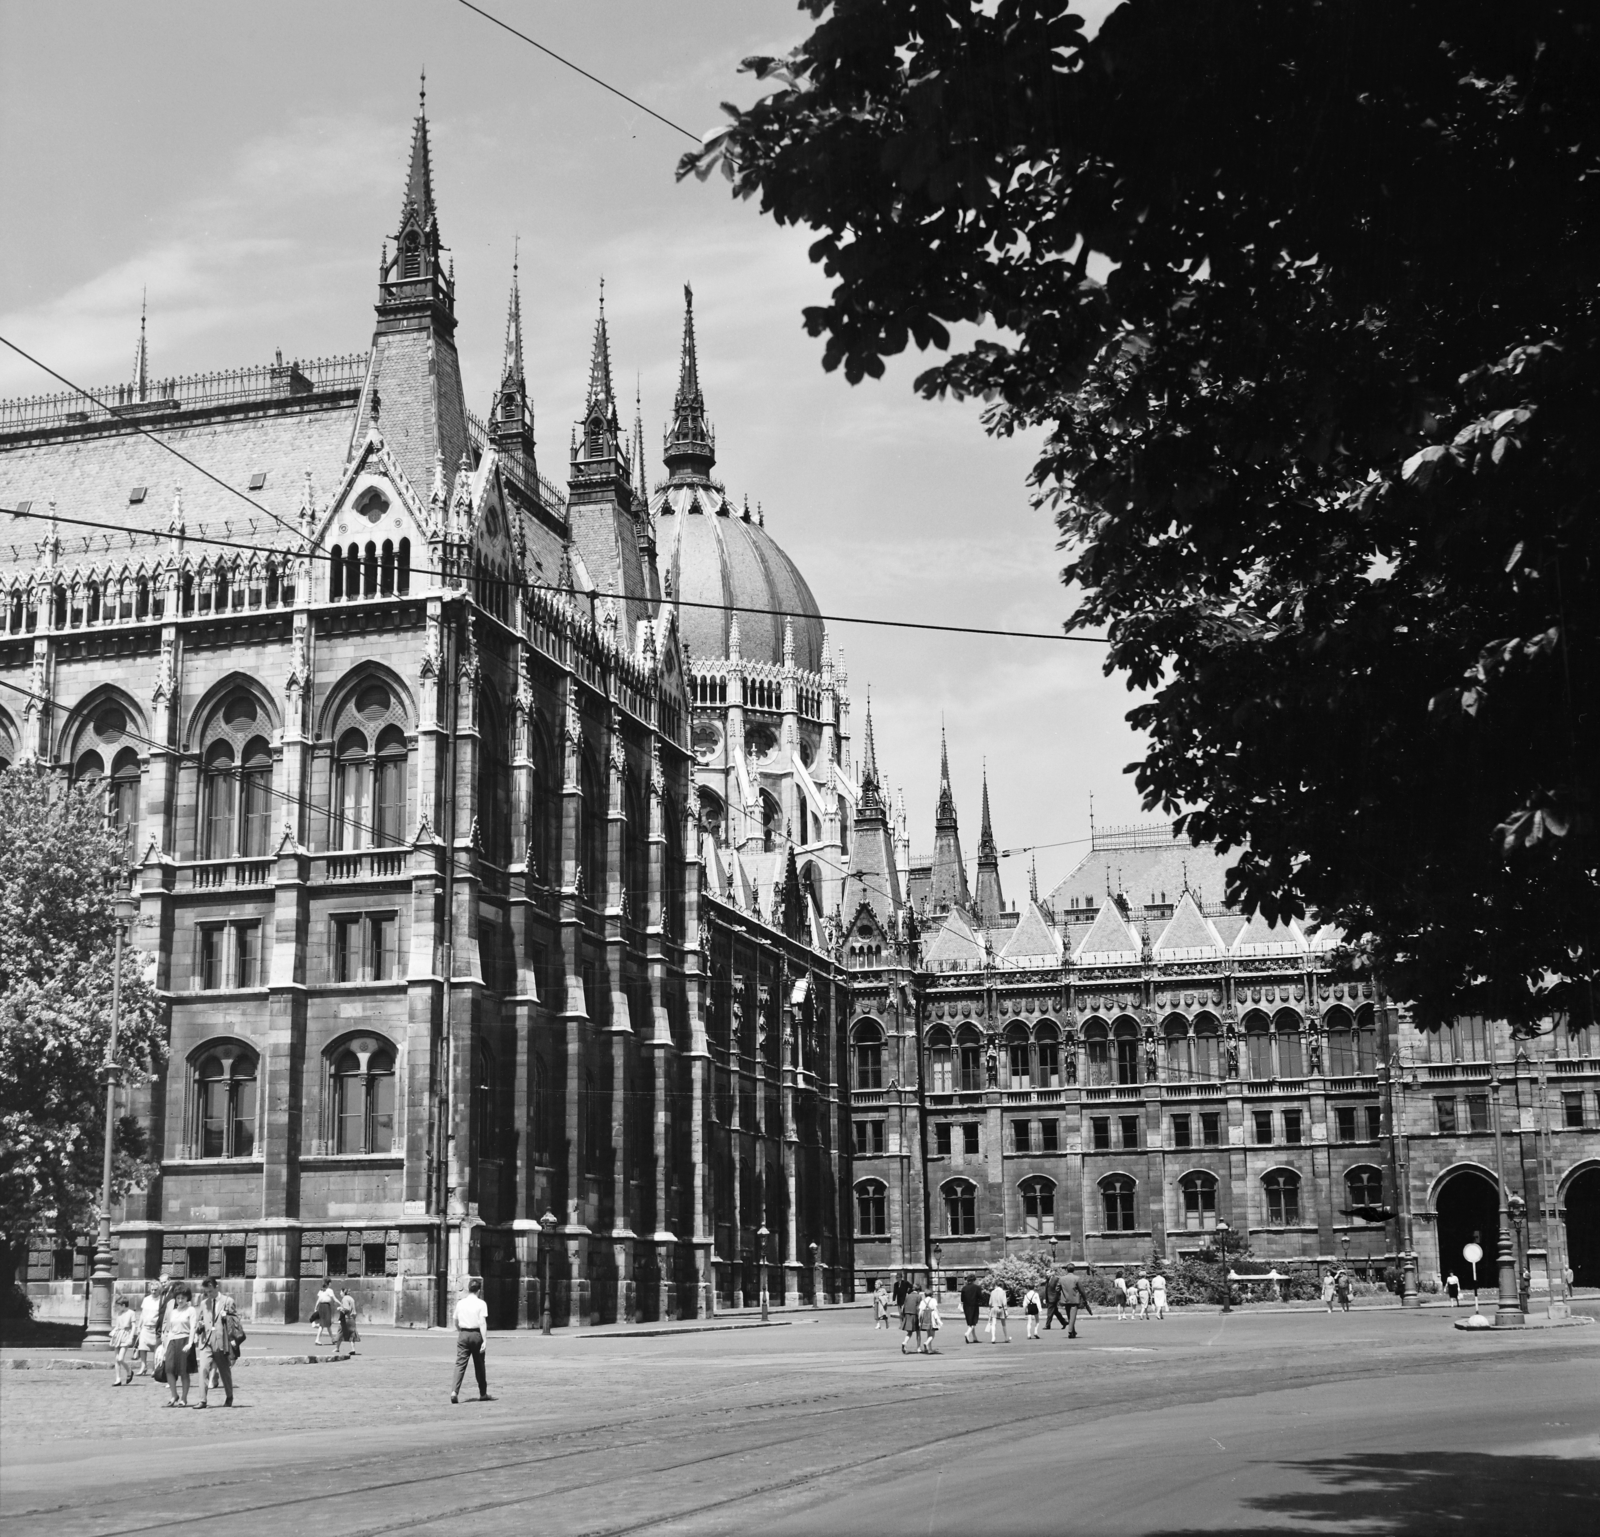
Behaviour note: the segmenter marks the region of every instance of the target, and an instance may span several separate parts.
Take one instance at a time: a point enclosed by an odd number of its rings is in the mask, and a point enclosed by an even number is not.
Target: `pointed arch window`
[[[421,238],[419,232],[413,229],[405,237],[403,245],[402,264],[402,280],[415,280],[421,276]]]
[[[884,1053],[883,1032],[879,1025],[869,1021],[857,1026],[854,1036],[855,1089],[860,1090],[880,1090],[883,1086],[883,1057]]]
[[[335,792],[336,822],[334,847],[344,850],[360,849],[368,840],[368,816],[367,807],[371,773],[367,739],[361,731],[353,728],[343,733],[338,742]]]
[[[1061,1086],[1061,1061],[1059,1035],[1056,1025],[1049,1020],[1039,1024],[1036,1030],[1037,1086],[1043,1089],[1053,1089]]]
[[[969,1025],[962,1027],[957,1036],[957,1050],[960,1082],[959,1087],[962,1092],[979,1092],[983,1087],[982,1042],[977,1028]]]
[[[768,791],[762,790],[759,798],[762,829],[762,845],[764,851],[769,852],[774,850],[780,830],[780,822],[781,812],[777,801]]]
[[[1117,1020],[1112,1032],[1116,1063],[1116,1082],[1121,1085],[1134,1085],[1140,1081],[1139,1029],[1136,1023],[1132,1018],[1124,1017]]]
[[[1029,1089],[1031,1085],[1030,1045],[1026,1028],[1018,1022],[1008,1028],[1005,1041],[1005,1060],[1010,1088],[1021,1091]]]
[[[130,862],[138,857],[137,840],[142,774],[138,751],[126,741],[131,726],[124,707],[111,701],[98,708],[81,739],[90,746],[78,756],[73,768],[73,782],[101,782],[107,824],[124,832],[126,856]],[[7,734],[0,727],[0,758],[9,758]]]
[[[1355,1074],[1355,1052],[1350,1013],[1342,1007],[1336,1006],[1325,1015],[1326,1045],[1326,1072],[1331,1077],[1349,1077]]]
[[[1193,1076],[1191,1042],[1187,1021],[1182,1015],[1170,1015],[1164,1023],[1163,1030],[1165,1049],[1165,1069],[1167,1082],[1186,1082]]]
[[[1090,1086],[1105,1086],[1112,1083],[1109,1031],[1104,1020],[1091,1020],[1085,1027],[1084,1034],[1088,1071],[1088,1082]]]
[[[1272,1047],[1267,1017],[1259,1012],[1252,1012],[1244,1020],[1244,1031],[1250,1078],[1267,1082],[1273,1078]]]
[[[330,847],[342,851],[401,846],[405,835],[409,749],[402,706],[388,684],[376,678],[362,685],[339,715],[332,776]]]
[[[931,1093],[946,1094],[954,1092],[953,1060],[950,1033],[947,1027],[940,1026],[929,1035],[929,1089]]]
[[[1276,1017],[1278,1077],[1285,1079],[1298,1079],[1304,1076],[1304,1056],[1300,1017],[1294,1010],[1281,1010]]]
[[[223,859],[234,854],[236,785],[234,748],[228,741],[217,741],[207,749],[204,759],[204,837],[202,857],[206,859]]]
[[[1204,1012],[1195,1018],[1193,1044],[1194,1076],[1199,1080],[1209,1082],[1220,1081],[1221,1071],[1220,1028],[1215,1016]]]
[[[333,1093],[334,1151],[339,1154],[388,1154],[394,1149],[395,1111],[395,1059],[391,1046],[368,1038],[350,1043],[336,1055],[332,1067]]]

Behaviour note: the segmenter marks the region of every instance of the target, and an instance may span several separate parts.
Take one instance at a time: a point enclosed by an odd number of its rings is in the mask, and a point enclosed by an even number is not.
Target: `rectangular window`
[[[976,1156],[979,1152],[979,1123],[969,1123],[962,1124],[963,1142],[963,1148],[966,1155]]]
[[[344,1244],[327,1244],[325,1248],[325,1266],[327,1275],[345,1277],[348,1273],[348,1246]]]
[[[260,986],[261,937],[261,924],[253,922],[235,925],[235,987],[243,989]]]
[[[1273,1140],[1272,1112],[1258,1110],[1253,1113],[1254,1134],[1255,1140],[1258,1144],[1270,1144]]]
[[[189,1246],[186,1251],[186,1278],[192,1281],[202,1279],[209,1274],[209,1248],[205,1246]]]
[[[935,1136],[935,1151],[938,1156],[947,1157],[951,1155],[952,1147],[952,1125],[947,1122],[940,1122],[935,1124],[934,1130]]]
[[[247,1270],[246,1257],[246,1247],[242,1245],[231,1245],[225,1247],[223,1251],[224,1260],[223,1269],[224,1279],[242,1279],[246,1277]]]
[[[1121,1147],[1126,1150],[1137,1149],[1139,1144],[1140,1116],[1121,1116],[1120,1121],[1120,1127]]]
[[[1192,1146],[1192,1136],[1191,1117],[1187,1114],[1177,1114],[1172,1117],[1172,1135],[1174,1148],[1188,1148]]]
[[[1302,1143],[1302,1112],[1296,1109],[1284,1110],[1284,1141],[1290,1145],[1298,1145]]]
[[[1059,1150],[1059,1122],[1053,1119],[1042,1120],[1038,1123],[1040,1136],[1040,1150],[1044,1152],[1055,1152]]]
[[[1564,1092],[1562,1096],[1563,1110],[1563,1125],[1569,1129],[1582,1129],[1585,1124],[1583,1093],[1579,1092]]]
[[[1031,1149],[1031,1123],[1026,1120],[1017,1120],[1012,1122],[1014,1151],[1018,1153],[1028,1153]]]
[[[1201,1112],[1202,1140],[1204,1146],[1221,1146],[1221,1113],[1216,1111]]]
[[[333,981],[339,983],[359,981],[360,947],[360,918],[351,916],[335,918],[333,922],[333,940],[332,971]]]
[[[1469,1130],[1473,1132],[1485,1132],[1489,1130],[1489,1103],[1487,1095],[1468,1095],[1466,1099],[1467,1105]]]
[[[857,1156],[883,1155],[885,1148],[885,1122],[881,1120],[857,1120],[853,1122],[854,1138],[854,1151]]]
[[[1039,1043],[1037,1048],[1039,1088],[1054,1088],[1060,1086],[1060,1064],[1059,1045],[1054,1041],[1045,1040]]]
[[[1335,1106],[1337,1140],[1341,1142],[1352,1142],[1357,1140],[1357,1107],[1350,1105]]]
[[[1010,1043],[1008,1049],[1008,1065],[1011,1087],[1020,1090],[1030,1088],[1030,1073],[1029,1046],[1026,1041]]]
[[[387,1248],[383,1242],[370,1242],[362,1244],[362,1257],[363,1275],[368,1276],[383,1276],[387,1274]]]
[[[397,975],[397,944],[398,924],[396,914],[372,914],[368,919],[368,952],[370,977],[376,981],[391,980]],[[497,934],[499,929],[491,927],[490,934]]]
[[[1439,1097],[1434,1100],[1437,1131],[1442,1134],[1454,1134],[1457,1130],[1457,1103],[1453,1097]]]
[[[1111,1147],[1110,1126],[1110,1117],[1097,1117],[1091,1117],[1091,1138],[1093,1150],[1107,1150]]]
[[[1366,1134],[1368,1139],[1373,1141],[1380,1140],[1382,1133],[1382,1114],[1381,1107],[1376,1105],[1365,1106]]]
[[[200,925],[198,932],[198,986],[205,990],[215,990],[223,987],[223,961],[225,950],[225,929],[223,925]]]

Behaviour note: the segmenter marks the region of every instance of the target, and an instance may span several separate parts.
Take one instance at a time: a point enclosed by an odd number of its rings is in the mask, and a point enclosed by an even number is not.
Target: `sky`
[[[910,386],[930,357],[911,352],[857,387],[821,368],[822,343],[804,335],[801,309],[826,298],[827,280],[806,259],[809,232],[779,228],[720,180],[675,182],[674,165],[691,141],[449,0],[80,1],[0,0],[0,204],[9,238],[0,245],[0,333],[90,388],[129,377],[143,293],[148,295],[151,367],[162,376],[367,349],[381,242],[396,226],[420,74],[425,67],[436,202],[457,270],[458,336],[469,406],[483,414],[497,377],[514,246],[519,245],[528,374],[543,470],[564,481],[569,427],[581,408],[601,276],[619,389],[641,388],[648,443],[659,443],[676,382],[684,282],[694,285],[701,377],[728,491],[762,505],[768,529],[804,572],[823,612],[1055,632],[1071,606],[1050,514],[1031,506],[1026,479],[1038,442],[987,438],[975,403],[925,403]],[[859,732],[869,687],[881,771],[906,796],[914,851],[931,850],[942,720],[967,855],[977,850],[981,772],[987,764],[996,838],[1004,849],[1037,844],[1042,890],[1064,877],[1086,848],[1091,805],[1099,826],[1142,820],[1128,766],[1143,749],[1123,717],[1134,701],[1120,680],[1102,677],[1099,647],[1063,641],[947,636],[834,623]],[[760,89],[738,61],[794,47],[811,25],[790,0],[483,0],[484,7],[697,135],[722,122],[721,101],[750,102]],[[10,353],[0,352],[0,397],[51,392],[59,386]],[[1027,893],[1027,855],[1001,865],[1008,900]]]

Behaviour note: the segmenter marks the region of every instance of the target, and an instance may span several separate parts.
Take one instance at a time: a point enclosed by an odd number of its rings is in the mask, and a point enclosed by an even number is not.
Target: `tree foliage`
[[[106,826],[104,794],[94,784],[69,787],[58,775],[36,764],[0,770],[0,1239],[15,1254],[37,1233],[69,1239],[87,1233],[99,1203],[104,1142],[104,1090],[99,1080],[111,1030],[114,924],[110,893],[114,874],[126,866],[122,834]],[[124,944],[116,1062],[128,1083],[165,1061],[157,998],[142,976],[143,958],[131,944]],[[115,1193],[119,1196],[148,1177],[146,1130],[133,1116],[122,1116],[116,1135]]]
[[[909,343],[947,353],[916,382],[923,394],[982,398],[990,432],[1048,428],[1034,483],[1056,512],[1076,604],[1068,627],[1106,627],[1108,668],[1148,695],[1128,716],[1150,741],[1135,774],[1147,808],[1178,814],[1192,837],[1238,851],[1228,894],[1272,916],[1308,913],[1335,924],[1425,1026],[1473,1010],[1528,1028],[1553,1009],[1589,1018],[1600,901],[1596,824],[1597,395],[1597,296],[1600,292],[1600,50],[1592,8],[1541,0],[1126,0],[1091,40],[1064,0],[807,0],[817,28],[789,58],[745,61],[777,87],[681,164],[680,175],[720,168],[773,218],[817,230],[811,254],[836,281],[829,304],[804,312],[827,366],[858,382]],[[956,323],[980,326],[971,345],[953,348]]]

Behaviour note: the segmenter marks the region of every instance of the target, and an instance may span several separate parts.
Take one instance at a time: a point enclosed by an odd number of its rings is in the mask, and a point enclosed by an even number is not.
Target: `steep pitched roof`
[[[1141,954],[1140,941],[1114,902],[1108,898],[1103,903],[1095,922],[1073,957],[1080,964],[1113,964],[1138,959]]]
[[[1064,951],[1061,938],[1038,903],[1031,899],[1022,913],[1016,928],[1000,953],[1002,961],[1016,963],[1026,961],[1053,963],[1059,962]]]
[[[1296,923],[1278,924],[1269,923],[1259,912],[1251,916],[1231,947],[1233,954],[1282,955],[1300,954],[1307,947]]]
[[[963,911],[955,907],[936,921],[933,937],[923,948],[923,962],[934,970],[943,965],[957,966],[982,962],[985,957],[984,947]]]
[[[1170,960],[1199,959],[1214,955],[1221,957],[1224,948],[1218,934],[1200,911],[1190,894],[1185,892],[1153,948],[1157,958]]]

